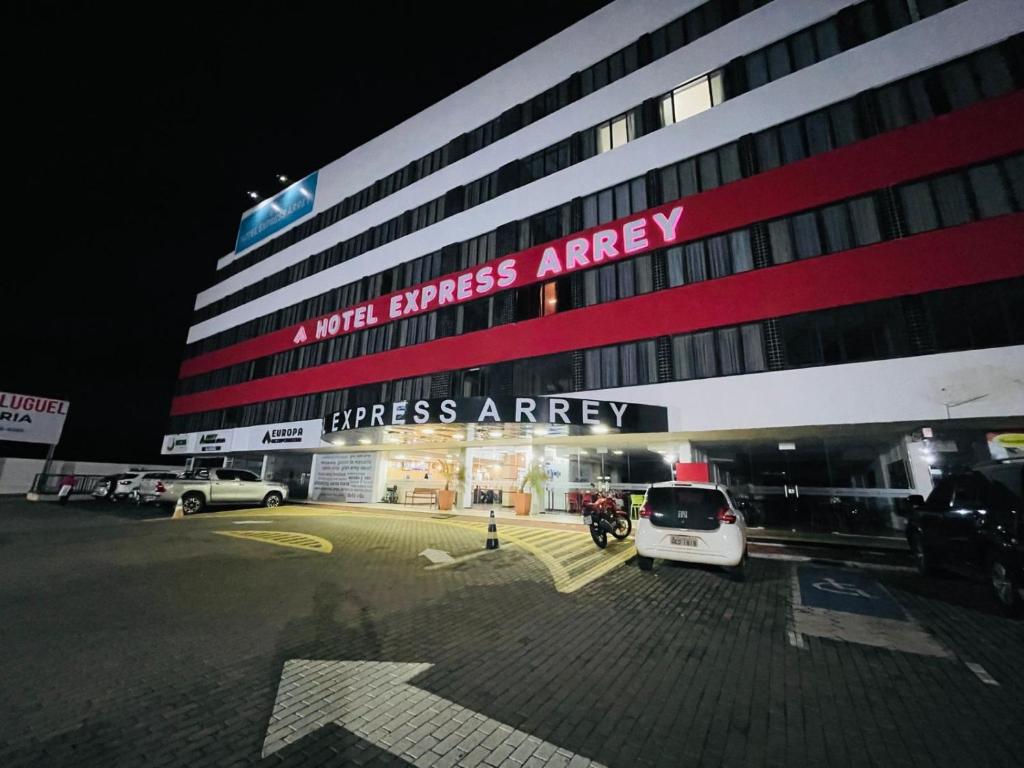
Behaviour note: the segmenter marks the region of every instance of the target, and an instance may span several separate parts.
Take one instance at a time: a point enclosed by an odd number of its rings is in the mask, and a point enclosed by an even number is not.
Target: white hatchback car
[[[635,540],[640,570],[651,570],[655,558],[685,562],[720,565],[729,569],[738,578],[742,578],[746,560],[747,549],[745,520],[732,501],[725,487],[709,483],[666,482],[655,484],[648,489],[635,533]]]

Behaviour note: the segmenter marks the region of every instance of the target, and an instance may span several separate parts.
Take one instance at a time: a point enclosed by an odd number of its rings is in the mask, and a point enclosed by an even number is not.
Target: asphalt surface
[[[715,569],[658,563],[651,574],[638,571],[623,546],[599,554],[584,533],[499,526],[500,550],[484,554],[485,521],[296,508],[224,511],[171,521],[152,511],[74,502],[65,507],[0,496],[0,766],[452,765],[761,766],[1019,766],[1024,719],[1024,622],[999,616],[984,586],[950,576],[926,580],[904,570],[843,568],[783,559],[752,559],[743,583]],[[807,592],[822,584],[863,591],[864,616],[841,606],[852,598]],[[392,668],[342,663],[382,661],[414,672],[407,682],[368,673]],[[874,630],[906,626],[924,642],[900,646],[903,635]],[[846,624],[869,634],[856,642],[840,637]],[[421,551],[445,552],[455,563],[434,563]]]

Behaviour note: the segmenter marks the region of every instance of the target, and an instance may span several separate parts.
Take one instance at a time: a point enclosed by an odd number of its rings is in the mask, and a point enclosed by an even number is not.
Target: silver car
[[[180,498],[185,514],[201,512],[206,506],[257,504],[267,507],[277,507],[288,498],[288,488],[285,484],[262,480],[255,474],[246,470],[227,468],[215,468],[207,470],[200,470],[167,480],[154,480],[143,484],[140,490],[141,501],[175,505]]]

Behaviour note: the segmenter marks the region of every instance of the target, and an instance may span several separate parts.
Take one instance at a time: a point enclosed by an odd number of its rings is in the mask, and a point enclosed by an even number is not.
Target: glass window
[[[814,30],[815,34],[815,39],[818,56],[819,61],[840,53],[840,46],[835,19],[831,19],[816,26]]]
[[[726,328],[717,331],[719,360],[721,365],[721,375],[731,375],[743,372],[741,354],[740,332],[738,328]]]
[[[1007,191],[997,167],[993,163],[973,168],[968,171],[968,175],[981,218],[986,218],[1001,215],[1011,212],[1012,208]]]
[[[985,98],[991,98],[1014,90],[1013,78],[1002,52],[991,48],[975,54],[972,61],[974,72],[978,75],[981,91]]]
[[[705,263],[705,245],[703,241],[698,241],[685,245],[686,263],[686,271],[689,282],[699,282],[707,279],[707,275]]]
[[[822,210],[822,219],[824,226],[826,245],[826,251],[832,253],[847,250],[853,247],[850,232],[849,215],[845,204],[830,206]]]
[[[808,116],[804,119],[808,144],[808,151],[811,156],[829,151],[833,148],[829,127],[828,117],[823,111]]]
[[[626,116],[613,120],[611,126],[612,142],[612,146],[616,147],[624,145],[628,141]]]
[[[874,198],[870,196],[866,196],[848,202],[855,243],[859,246],[875,243],[881,241],[881,235]]]
[[[693,158],[677,164],[679,176],[679,189],[680,197],[684,197],[699,192],[700,188],[698,183],[697,168],[696,162]]]
[[[814,48],[813,36],[811,30],[805,30],[794,35],[791,39],[791,43],[793,55],[794,69],[800,69],[809,66],[815,63],[816,59]]]
[[[717,152],[713,151],[702,154],[698,158],[700,173],[701,188],[704,190],[716,188],[720,185],[720,181],[717,160]]]
[[[588,389],[598,389],[602,387],[601,376],[601,357],[599,349],[589,349],[584,352],[584,375],[585,387]]]
[[[927,182],[905,185],[899,188],[899,195],[902,205],[909,234],[914,234],[934,229],[938,227],[938,220]]]
[[[619,350],[621,362],[621,380],[622,386],[631,386],[639,383],[639,375],[637,353],[637,345],[632,343],[619,345]]]
[[[712,106],[716,106],[720,104],[725,100],[724,89],[724,80],[722,70],[713,72],[708,76],[711,93],[711,102]]]
[[[673,337],[672,342],[673,364],[673,376],[675,380],[686,380],[694,378],[693,349],[692,336],[687,335]]]
[[[661,174],[661,183],[663,200],[666,202],[678,199],[680,196],[677,169],[675,164],[662,169]],[[593,225],[584,225],[588,227]]]
[[[758,166],[762,172],[774,169],[781,165],[781,157],[778,146],[777,132],[776,129],[768,129],[755,135],[755,143],[757,152]]]
[[[753,269],[753,256],[749,230],[744,229],[730,233],[729,237],[732,256],[732,265],[734,273],[739,273]]]
[[[706,242],[706,246],[710,264],[710,274],[712,278],[722,277],[731,274],[731,257],[728,246],[728,237],[723,235],[709,238]]]
[[[612,140],[611,125],[606,123],[606,124],[599,126],[597,130],[597,152],[601,153],[609,151],[612,147]]]
[[[980,100],[981,94],[966,62],[960,61],[949,65],[941,70],[939,75],[951,107],[957,109],[970,105]]]
[[[804,146],[802,129],[799,121],[794,121],[781,126],[780,137],[781,141],[783,162],[786,164],[795,162],[807,156]]]
[[[719,164],[721,171],[721,182],[724,184],[740,179],[742,175],[739,157],[738,145],[734,143],[722,147],[718,150]]]
[[[615,387],[620,386],[620,376],[619,349],[615,346],[611,346],[600,349],[601,359],[601,378],[603,387]]]
[[[792,68],[785,39],[769,47],[767,53],[769,73],[770,79],[774,81],[790,73]]]
[[[1015,200],[1017,210],[1024,209],[1024,155],[1016,155],[1018,156],[1008,158],[1002,161],[1002,165],[1010,184]]]
[[[653,279],[653,259],[652,255],[649,254],[634,258],[635,270],[636,294],[648,293],[654,290]]]
[[[666,261],[669,285],[673,287],[685,284],[686,283],[684,266],[683,247],[675,247],[667,250],[666,255]]]
[[[766,84],[769,80],[767,59],[764,51],[757,51],[745,57],[744,65],[746,70],[747,90],[752,90]]]
[[[741,326],[744,362],[744,371],[749,372],[764,371],[766,368],[762,329],[760,322]]]
[[[784,219],[769,222],[768,227],[771,246],[773,263],[778,264],[790,262],[794,259],[793,248],[789,230],[788,222]]]
[[[954,226],[968,222],[972,219],[971,208],[963,175],[958,172],[940,177],[932,181],[933,190],[938,207],[939,216],[942,226]]]
[[[674,91],[672,95],[674,115],[674,122],[678,122],[706,110],[711,107],[711,94],[707,76],[682,86]]]
[[[718,373],[715,352],[715,331],[707,331],[691,335],[693,339],[694,373],[699,378],[715,377]]]
[[[877,102],[880,118],[884,131],[889,131],[910,124],[913,120],[911,111],[906,92],[902,84],[897,83],[881,89],[877,92]]]

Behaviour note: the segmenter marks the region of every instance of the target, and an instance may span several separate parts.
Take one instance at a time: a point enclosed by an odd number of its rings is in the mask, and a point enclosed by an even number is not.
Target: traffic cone
[[[179,497],[176,502],[173,513],[170,519],[183,519],[185,515],[181,497]]]
[[[488,535],[486,545],[487,550],[499,549],[499,543],[497,535],[495,515],[493,508],[490,513],[488,528]]]

